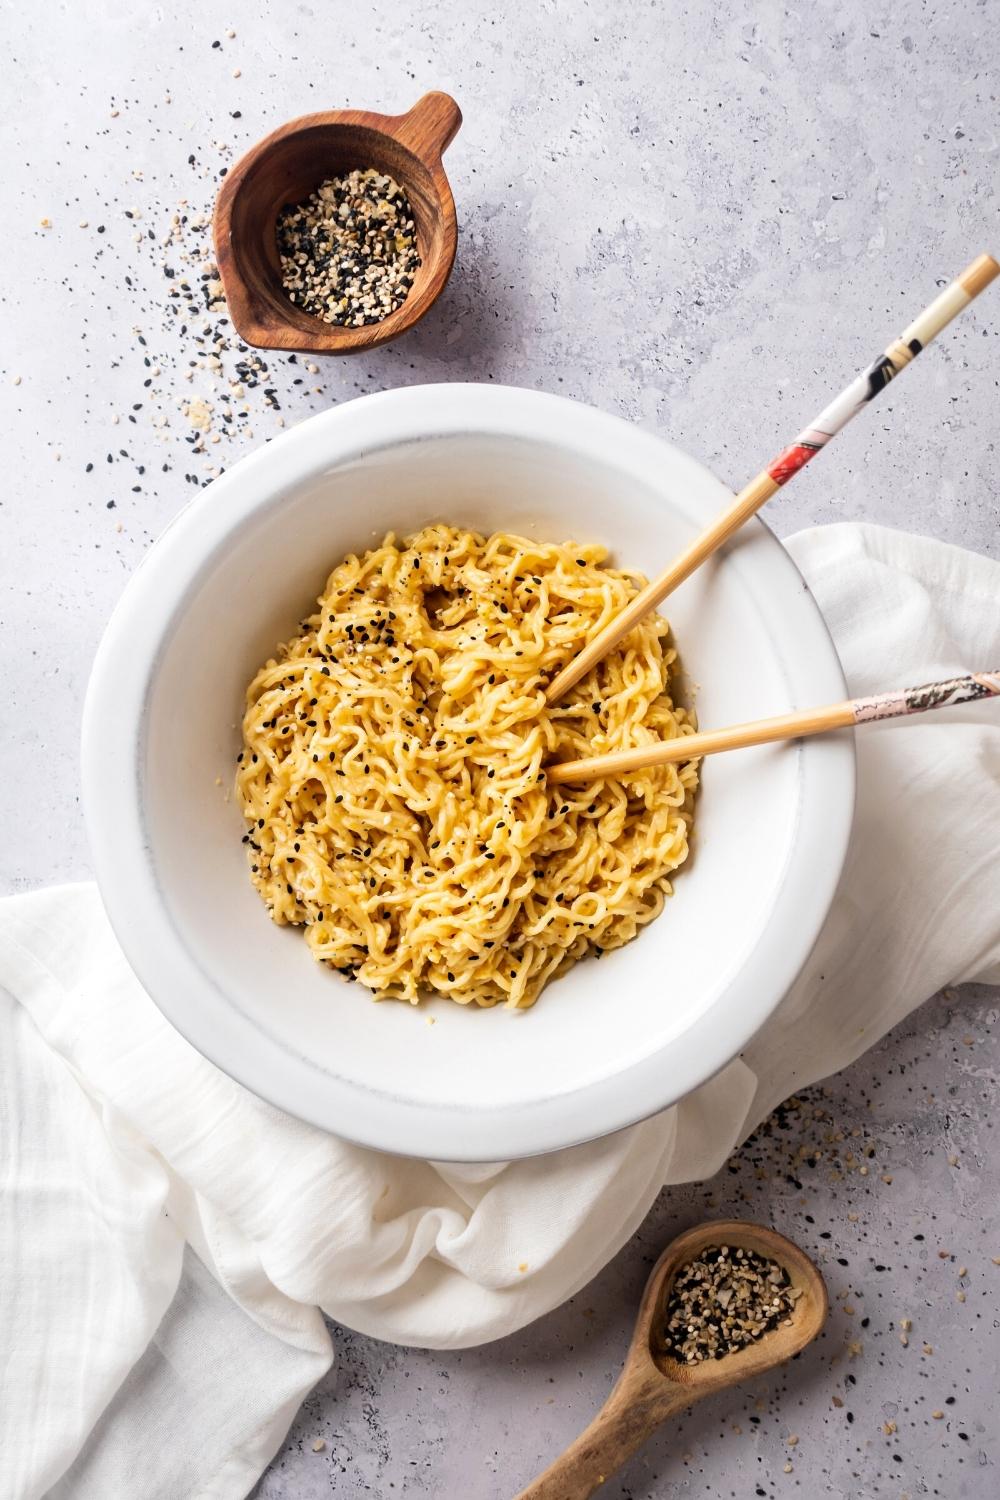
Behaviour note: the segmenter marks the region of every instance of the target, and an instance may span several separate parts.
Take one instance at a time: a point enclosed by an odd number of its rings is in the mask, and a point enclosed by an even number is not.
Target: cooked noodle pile
[[[315,612],[258,672],[248,690],[236,789],[246,818],[252,878],[276,923],[301,925],[315,957],[384,996],[414,1001],[432,992],[465,1004],[531,1006],[546,982],[583,956],[622,946],[658,914],[670,889],[668,877],[687,857],[697,763],[635,771],[625,779],[547,788],[543,766],[550,760],[587,756],[691,732],[691,720],[670,696],[671,649],[666,621],[651,615],[556,705],[545,707],[544,684],[633,596],[643,579],[601,566],[607,553],[599,545],[541,544],[501,532],[489,538],[441,524],[345,560],[331,574]]]

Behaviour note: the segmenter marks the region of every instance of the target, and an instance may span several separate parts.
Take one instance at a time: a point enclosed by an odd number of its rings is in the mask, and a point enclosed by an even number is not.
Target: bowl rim
[[[707,520],[731,493],[704,466],[660,438],[620,418],[568,398],[516,387],[456,383],[413,386],[362,396],[308,419],[244,458],[188,502],[144,556],[112,615],[94,660],[83,711],[81,764],[84,812],[98,885],[113,930],[136,977],[170,1024],[205,1057],[261,1098],[307,1122],[361,1146],[423,1159],[463,1162],[507,1160],[554,1151],[612,1134],[671,1106],[726,1067],[767,1020],[803,969],[828,913],[845,862],[853,820],[856,775],[853,731],[797,745],[800,774],[796,830],[778,891],[756,944],[707,1012],[678,1036],[612,1076],[526,1104],[480,1108],[400,1099],[326,1072],[307,1056],[274,1045],[203,970],[186,947],[159,889],[144,814],[144,729],[159,658],[179,609],[236,528],[318,473],[403,443],[478,435],[552,443],[619,468],[648,480],[669,459],[700,519]],[[828,629],[795,562],[757,517],[756,577],[781,597],[785,667],[790,687],[822,702],[847,696],[846,681]]]

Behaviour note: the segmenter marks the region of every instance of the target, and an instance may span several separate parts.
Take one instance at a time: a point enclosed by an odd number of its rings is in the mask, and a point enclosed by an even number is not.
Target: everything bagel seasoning
[[[277,241],[285,293],[294,304],[326,322],[345,327],[358,327],[379,322],[402,305],[409,293],[420,261],[410,203],[405,192],[392,178],[371,168],[326,180],[304,202],[284,208],[277,222]]]
[[[661,1348],[681,1362],[691,1364],[723,1357],[750,1344],[782,1323],[789,1324],[800,1290],[792,1286],[786,1271],[779,1264],[750,1250],[723,1246],[709,1248],[680,1268],[673,1281],[660,1334]]]

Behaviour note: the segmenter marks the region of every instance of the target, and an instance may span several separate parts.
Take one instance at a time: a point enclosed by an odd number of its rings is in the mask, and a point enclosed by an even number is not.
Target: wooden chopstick
[[[839,728],[945,707],[1000,695],[1000,668],[993,672],[973,673],[947,680],[846,701],[711,731],[681,735],[672,739],[589,758],[552,764],[545,768],[547,784],[619,778],[633,771],[668,763],[685,762],[714,753],[767,743],[819,734]]]
[[[739,492],[733,503],[658,576],[650,583],[554,677],[546,692],[546,702],[552,705],[674,589],[689,576],[822,449],[866,405],[932,341],[1000,272],[1000,264],[988,254],[979,255],[903,332],[870,367],[856,377],[794,440]]]

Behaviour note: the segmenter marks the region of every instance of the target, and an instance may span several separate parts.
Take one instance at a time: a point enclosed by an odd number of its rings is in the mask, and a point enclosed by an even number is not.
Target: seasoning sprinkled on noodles
[[[247,824],[251,877],[277,923],[300,925],[315,957],[369,987],[377,997],[410,1000],[436,993],[464,1004],[530,1006],[546,983],[578,959],[623,945],[662,910],[671,874],[687,857],[697,763],[658,767],[577,788],[546,786],[544,762],[621,749],[692,731],[691,719],[672,699],[670,671],[675,658],[666,621],[649,615],[558,704],[545,706],[545,682],[635,594],[644,579],[604,567],[606,551],[597,545],[538,543],[500,532],[489,538],[440,524],[345,560],[330,576],[315,612],[258,672],[248,690],[236,786]]]

